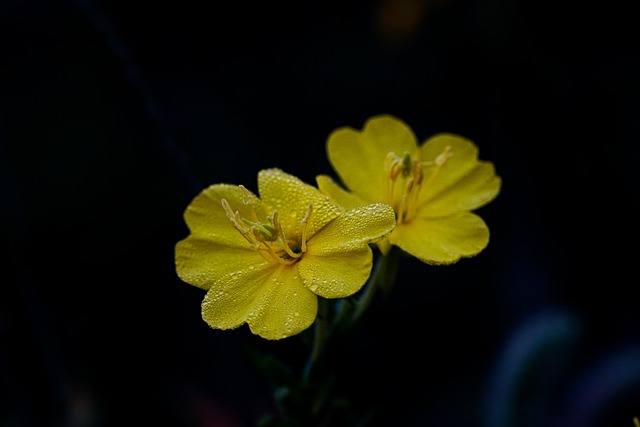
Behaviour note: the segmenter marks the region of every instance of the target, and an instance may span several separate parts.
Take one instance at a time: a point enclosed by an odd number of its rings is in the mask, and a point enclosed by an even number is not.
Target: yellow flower
[[[364,285],[371,272],[373,255],[370,245],[388,234],[395,225],[394,211],[386,204],[369,204],[346,210],[312,186],[278,169],[269,169],[258,172],[258,187],[260,198],[242,186],[223,184],[212,185],[197,195],[183,214],[191,234],[176,244],[175,257],[177,274],[183,281],[208,291],[202,303],[202,318],[214,329],[232,329],[247,323],[253,333],[265,338],[275,340],[298,334],[313,323],[317,315],[318,297],[341,298],[354,294]]]
[[[496,175],[493,163],[478,160],[478,149],[473,142],[459,135],[443,133],[432,136],[419,146],[411,129],[402,121],[392,115],[378,115],[367,120],[362,131],[347,127],[338,128],[331,133],[327,141],[327,149],[329,160],[342,182],[351,192],[346,191],[325,174],[317,177],[318,188],[348,209],[372,202],[388,203],[395,209],[397,225],[389,236],[377,244],[385,254],[393,244],[428,264],[452,264],[461,258],[475,256],[487,246],[489,239],[489,228],[479,216],[471,212],[493,200],[500,191],[501,179]]]

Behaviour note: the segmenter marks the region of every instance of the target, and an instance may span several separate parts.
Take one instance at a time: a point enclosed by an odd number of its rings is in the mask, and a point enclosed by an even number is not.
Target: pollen
[[[256,250],[267,262],[291,265],[299,261],[307,249],[307,225],[312,213],[312,205],[309,206],[305,216],[299,221],[299,235],[287,235],[281,223],[279,211],[274,210],[272,214],[261,220],[255,212],[255,199],[250,198],[250,193],[242,185],[240,187],[243,192],[243,203],[249,207],[249,217],[242,217],[238,210],[234,211],[226,199],[222,199],[221,203],[227,217],[232,225],[244,238],[252,249]]]

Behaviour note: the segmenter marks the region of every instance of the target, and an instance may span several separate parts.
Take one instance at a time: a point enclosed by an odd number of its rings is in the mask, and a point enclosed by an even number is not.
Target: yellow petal
[[[287,234],[294,233],[299,235],[299,231],[295,231],[307,214],[310,204],[313,208],[310,219],[307,225],[307,232],[310,237],[320,228],[340,214],[344,209],[316,188],[303,182],[298,178],[279,169],[274,168],[260,171],[258,175],[258,185],[260,196],[265,206],[279,211],[281,224]]]
[[[485,205],[497,196],[501,187],[501,181],[500,177],[496,176],[493,164],[489,163],[483,163],[477,165],[474,169],[447,188],[442,190],[425,201],[418,210],[420,216],[446,216],[458,212],[467,210],[473,210]]]
[[[348,189],[362,198],[371,202],[381,202],[386,193],[388,177],[388,173],[384,166],[388,153],[392,152],[401,157],[406,151],[414,155],[418,152],[417,141],[413,132],[406,123],[391,115],[379,115],[366,120],[362,131],[347,127],[342,127],[335,130],[329,135],[327,142],[327,152],[329,160],[337,174]]]
[[[271,264],[262,268],[246,269],[235,274],[231,274],[213,284],[207,293],[202,304],[202,318],[214,329],[233,329],[247,322],[253,333],[266,339],[275,340],[298,334],[309,327],[315,320],[317,313],[317,296],[305,288],[297,272],[297,268],[278,266]]]
[[[410,254],[429,264],[452,264],[464,257],[471,257],[477,254],[487,246],[489,239],[489,231],[484,221],[478,216],[469,212],[465,212],[453,216],[442,218],[417,218],[407,224],[401,224],[396,227],[389,237],[391,243],[399,247]]]
[[[307,252],[298,264],[301,276],[306,286],[318,295],[327,298],[345,297],[354,294],[363,286],[370,274],[372,262],[372,252],[368,244],[378,241],[389,233],[395,225],[395,215],[393,209],[387,204],[372,204],[355,208],[344,213],[322,229],[307,242]]]
[[[232,272],[215,280],[211,285],[202,303],[202,317],[212,328],[221,329],[233,329],[247,322],[251,314],[255,309],[255,302],[267,288],[265,284],[270,277],[276,274],[277,267],[273,264],[263,264],[258,268],[254,267]]]
[[[438,134],[428,139],[421,147],[423,161],[432,162],[449,146],[451,155],[431,178],[427,172],[421,191],[418,210],[419,215],[438,216],[443,216],[466,210],[472,210],[484,205],[496,197],[499,192],[501,184],[500,178],[496,176],[495,169],[492,163],[478,160],[478,148],[474,143],[463,137],[453,134]]]
[[[233,272],[244,270],[252,266],[264,265],[269,264],[257,252],[246,245],[246,241],[242,239],[245,247],[229,245],[212,238],[191,236],[177,243],[175,250],[175,259],[177,275],[185,282],[206,290],[210,288],[211,284]]]
[[[344,254],[361,247],[376,242],[393,230],[395,223],[395,213],[389,205],[382,203],[377,203],[354,208],[341,215],[322,229],[307,242],[308,252],[318,256]]]
[[[234,228],[222,207],[221,200],[226,199],[234,212],[238,211],[242,217],[253,218],[249,205],[244,202],[243,193],[238,185],[216,184],[207,188],[194,198],[184,213],[184,219],[192,234],[196,236],[205,236],[209,239],[232,246],[246,246],[246,241],[238,231]],[[259,200],[255,195],[248,193],[253,202],[256,212],[260,215],[265,215]]]
[[[352,295],[362,288],[371,274],[372,262],[372,250],[367,246],[361,246],[350,250],[347,257],[346,254],[317,256],[312,253],[305,254],[304,258],[298,263],[300,274],[305,285],[314,293],[325,298],[343,298]]]
[[[320,175],[315,178],[319,189],[324,194],[332,198],[340,205],[346,209],[350,209],[359,206],[365,205],[371,203],[344,189],[328,175]]]
[[[223,184],[217,184],[209,187],[196,196],[187,208],[184,214],[185,221],[191,232],[189,236],[176,244],[175,251],[176,270],[179,277],[186,282],[203,289],[208,289],[213,281],[233,271],[239,270],[254,264],[261,264],[265,262],[233,226],[226,215],[221,204],[221,199],[225,197],[234,210],[238,210],[243,216],[251,217],[248,206],[243,201],[242,192],[238,186]],[[256,204],[255,209],[260,212],[259,201],[254,195],[250,195]]]

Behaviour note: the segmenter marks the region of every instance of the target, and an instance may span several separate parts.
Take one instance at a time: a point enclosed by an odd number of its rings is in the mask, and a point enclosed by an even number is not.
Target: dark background
[[[207,185],[224,181],[254,189],[258,169],[277,166],[311,184],[318,173],[333,173],[325,156],[325,139],[334,128],[347,125],[358,128],[372,115],[389,112],[408,122],[420,141],[439,131],[457,132],[477,142],[482,159],[493,161],[504,185],[498,198],[478,211],[492,230],[489,246],[476,257],[445,267],[431,267],[405,257],[390,301],[371,315],[338,369],[354,391],[353,404],[377,407],[376,425],[483,427],[633,427],[632,417],[640,415],[640,327],[637,292],[640,131],[640,65],[635,14],[614,3],[529,2],[522,0],[390,0],[291,4],[220,2],[3,0],[0,11],[0,427],[157,425],[236,427],[253,426],[261,414],[274,410],[270,385],[249,360],[249,347],[278,356],[297,368],[307,356],[295,338],[267,343],[242,329],[215,332],[200,319],[201,290],[181,282],[174,273],[173,245],[188,234],[181,215],[192,198]]]

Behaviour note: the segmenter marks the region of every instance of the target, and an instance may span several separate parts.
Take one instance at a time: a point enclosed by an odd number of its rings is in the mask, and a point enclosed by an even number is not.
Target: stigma
[[[422,162],[419,156],[413,156],[408,151],[399,156],[393,152],[389,152],[384,163],[384,167],[387,173],[387,184],[385,202],[394,208],[398,224],[411,222],[415,217],[419,206],[419,202],[425,192],[431,186],[442,167],[453,154],[451,146],[446,146],[443,151],[432,161]]]
[[[309,206],[305,216],[299,221],[300,226],[296,229],[300,234],[287,237],[280,221],[278,211],[274,210],[272,214],[263,219],[259,219],[255,210],[255,199],[249,197],[250,193],[242,184],[240,187],[243,193],[243,203],[250,206],[250,218],[242,217],[238,211],[234,211],[226,199],[222,199],[221,203],[227,217],[236,230],[241,234],[251,247],[267,261],[275,264],[292,265],[299,261],[307,249],[306,245],[307,239],[307,225],[312,212],[312,205]]]

